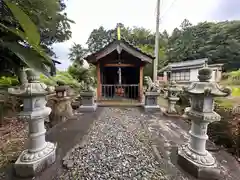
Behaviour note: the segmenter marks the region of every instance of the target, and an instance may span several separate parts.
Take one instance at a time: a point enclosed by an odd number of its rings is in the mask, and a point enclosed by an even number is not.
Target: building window
[[[190,71],[189,70],[187,71],[173,71],[171,74],[171,80],[176,81],[189,81],[190,79]]]

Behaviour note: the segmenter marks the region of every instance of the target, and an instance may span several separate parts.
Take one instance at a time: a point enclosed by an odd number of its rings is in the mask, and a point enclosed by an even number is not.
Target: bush
[[[216,99],[215,104],[215,111],[220,115],[222,116],[221,121],[217,122],[215,122],[209,125],[208,132],[209,138],[217,144],[225,147],[230,152],[235,155],[239,157],[240,149],[240,112],[234,110],[234,105],[230,100],[222,99]]]
[[[229,79],[231,84],[234,85],[240,85],[240,70],[236,71],[233,71],[229,73]]]
[[[7,88],[13,86],[15,86],[19,84],[18,78],[14,76],[15,77],[7,77],[4,76],[0,77],[0,87],[4,87]]]
[[[40,77],[40,81],[46,84],[46,85],[53,86],[57,86],[57,82],[60,81],[64,84],[69,86],[75,89],[79,89],[81,88],[81,84],[71,76],[68,72],[64,71],[57,71],[56,76],[52,77],[49,78],[41,74]]]

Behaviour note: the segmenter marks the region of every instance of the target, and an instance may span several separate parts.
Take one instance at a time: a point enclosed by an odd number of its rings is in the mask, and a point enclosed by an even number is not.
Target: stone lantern
[[[21,97],[23,100],[24,107],[22,112],[19,113],[18,118],[22,120],[28,121],[29,127],[29,140],[27,149],[22,152],[15,163],[14,166],[16,174],[21,177],[26,177],[33,176],[42,171],[50,165],[55,162],[56,154],[56,145],[50,142],[45,142],[45,136],[46,130],[44,126],[44,120],[48,118],[52,108],[46,107],[46,95],[48,94],[48,90],[46,85],[39,82],[39,76],[36,75],[33,70],[29,69],[26,71],[27,75],[28,82],[17,89],[13,88],[8,88],[9,94]]]
[[[65,85],[58,82],[58,86],[55,87],[56,96],[60,98],[63,98],[67,96],[67,91],[69,87]]]
[[[52,105],[51,121],[51,125],[53,126],[61,122],[67,121],[65,120],[68,118],[74,117],[73,116],[73,110],[71,105],[72,99],[72,98],[67,95],[67,91],[69,88],[69,86],[63,85],[62,84],[58,82],[58,86],[55,87],[56,96],[54,97],[52,97],[52,99],[54,102],[53,107]]]
[[[186,115],[191,121],[191,128],[189,132],[190,136],[190,141],[186,144],[183,145],[178,148],[178,164],[185,170],[194,176],[200,178],[215,179],[219,174],[221,170],[218,170],[216,161],[214,157],[206,149],[206,142],[208,138],[207,133],[208,124],[216,121],[220,121],[221,117],[220,115],[213,111],[214,105],[213,97],[223,97],[227,96],[231,94],[231,90],[228,88],[223,88],[219,86],[216,82],[210,82],[212,71],[209,67],[205,67],[200,69],[198,75],[199,82],[194,82],[188,87],[184,88],[184,90],[191,98],[191,107],[186,110]]]
[[[178,93],[179,95],[180,90],[177,86],[175,81],[171,81],[170,85],[168,89],[168,109],[166,111],[166,115],[176,115],[177,113],[175,106],[177,101],[179,100]]]

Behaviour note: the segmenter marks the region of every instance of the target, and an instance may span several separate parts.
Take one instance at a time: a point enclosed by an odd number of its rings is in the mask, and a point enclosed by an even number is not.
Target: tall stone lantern
[[[208,138],[207,133],[208,124],[216,121],[220,121],[221,117],[220,115],[213,111],[214,107],[214,97],[223,97],[227,96],[231,94],[231,90],[228,88],[223,88],[219,86],[216,82],[210,82],[212,71],[209,67],[205,67],[200,69],[198,75],[199,82],[193,82],[189,87],[185,87],[184,91],[191,96],[191,107],[186,110],[186,115],[191,121],[191,128],[189,132],[190,136],[190,141],[186,144],[183,145],[178,148],[178,164],[185,170],[197,178],[214,179],[219,175],[220,170],[218,170],[216,161],[214,157],[206,149],[206,142]]]
[[[42,171],[50,165],[55,162],[56,152],[56,145],[50,142],[45,142],[45,136],[46,130],[44,126],[44,120],[48,118],[52,108],[46,107],[46,96],[48,93],[48,89],[46,85],[39,82],[39,76],[32,70],[30,69],[26,71],[27,75],[28,82],[17,89],[13,88],[9,88],[8,90],[11,95],[22,97],[24,106],[23,111],[19,113],[18,118],[22,120],[28,121],[29,127],[29,134],[28,145],[27,149],[22,152],[15,163],[14,166],[16,174],[21,177],[26,177],[33,176]]]

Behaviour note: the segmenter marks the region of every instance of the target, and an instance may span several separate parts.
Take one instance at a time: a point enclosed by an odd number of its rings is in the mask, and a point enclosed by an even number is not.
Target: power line
[[[172,7],[177,0],[173,0],[171,4],[168,8],[163,14],[160,18],[160,20],[163,19],[164,15],[166,15],[166,14]]]

